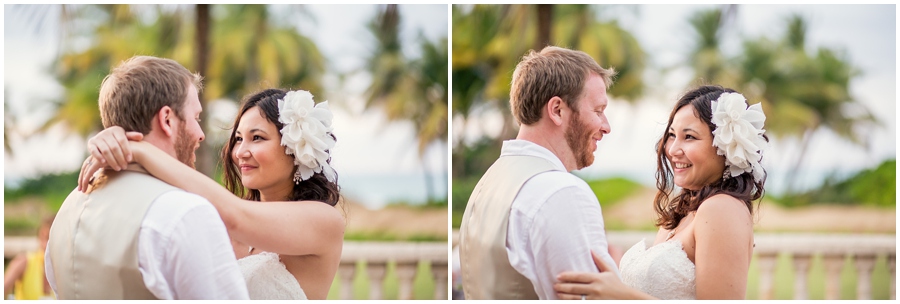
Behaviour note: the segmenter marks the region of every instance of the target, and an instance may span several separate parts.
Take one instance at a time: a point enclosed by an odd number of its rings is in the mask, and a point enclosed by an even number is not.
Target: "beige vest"
[[[138,165],[129,165],[128,170],[116,172],[110,170],[105,184],[88,194],[75,190],[64,201],[51,227],[48,250],[52,263],[59,299],[156,299],[145,286],[138,264],[138,238],[142,220],[152,202],[163,193],[178,189],[149,175]]]
[[[530,156],[501,156],[487,171],[475,187],[466,207],[462,220],[460,231],[460,256],[463,284],[466,299],[538,299],[531,282],[510,265],[506,249],[506,243],[509,215],[512,203],[524,183],[537,174],[555,169],[552,163],[542,158]]]

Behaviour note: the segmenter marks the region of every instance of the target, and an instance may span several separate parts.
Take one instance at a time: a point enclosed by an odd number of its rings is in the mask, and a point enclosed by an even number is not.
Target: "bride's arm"
[[[624,284],[612,270],[612,266],[608,266],[603,260],[601,256],[592,251],[591,252],[595,264],[600,273],[577,272],[563,272],[557,276],[558,283],[554,284],[554,290],[557,291],[557,296],[563,300],[578,300],[589,299],[593,300],[602,299],[657,299],[649,295]]]
[[[170,184],[203,197],[210,201],[218,211],[231,236],[237,240],[262,250],[289,255],[318,255],[340,248],[343,239],[344,223],[342,215],[333,207],[318,201],[277,202],[259,202],[242,200],[210,178],[180,162],[151,144],[144,142],[129,142],[135,160],[154,176]]]
[[[695,215],[694,234],[696,242],[695,256],[696,290],[697,299],[745,299],[748,273],[752,252],[752,218],[745,204],[728,195],[717,195],[708,199],[701,204]]]
[[[139,140],[143,137],[137,132],[125,132],[121,127],[110,127],[89,140],[88,148],[92,156],[85,161],[79,179],[79,190],[84,192],[93,173],[104,167],[115,170],[123,169],[131,159],[144,166],[146,170],[156,177],[179,188],[202,196],[213,204],[234,239],[265,251],[291,255],[312,255],[337,252],[341,249],[344,227],[343,217],[335,208],[323,203],[314,201],[286,202],[253,202],[240,199],[211,179],[175,159],[149,143],[129,140]]]

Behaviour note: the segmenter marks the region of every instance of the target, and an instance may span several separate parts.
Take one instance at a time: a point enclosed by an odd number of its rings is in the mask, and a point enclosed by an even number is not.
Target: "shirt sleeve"
[[[50,247],[49,244],[45,250],[44,257],[44,266],[45,276],[53,292],[54,296],[59,293],[57,291],[55,279],[55,274],[53,271],[51,256],[50,257],[49,250]]]
[[[532,241],[530,250],[533,254],[535,278],[532,282],[540,299],[558,299],[553,288],[557,275],[565,271],[598,272],[591,255],[591,250],[600,254],[609,265],[613,265],[614,271],[618,276],[618,270],[608,251],[608,247],[600,205],[593,192],[577,186],[570,186],[553,193],[536,213],[529,233]]]
[[[224,224],[213,206],[202,197],[181,191],[173,191],[160,196],[151,206],[142,225],[139,241],[139,261],[145,284],[154,295],[161,299],[249,299],[247,287],[239,268]]]

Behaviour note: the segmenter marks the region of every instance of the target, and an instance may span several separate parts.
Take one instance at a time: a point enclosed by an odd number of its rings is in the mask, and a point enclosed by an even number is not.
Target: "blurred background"
[[[86,139],[101,130],[97,99],[100,83],[114,65],[137,54],[171,58],[205,77],[200,99],[204,108],[202,120],[206,138],[198,152],[197,170],[221,180],[221,165],[218,154],[228,135],[242,96],[271,87],[309,90],[318,102],[329,101],[334,114],[334,132],[338,139],[332,155],[348,216],[344,263],[328,298],[446,299],[446,278],[448,221],[447,201],[448,139],[448,7],[444,5],[4,5],[4,227],[6,260],[31,247],[41,217],[54,214],[72,189],[86,152]]]
[[[615,68],[619,73],[609,92],[610,101],[607,113],[612,131],[599,142],[594,165],[572,173],[586,180],[600,200],[610,241],[625,251],[644,236],[653,236],[655,215],[651,205],[655,192],[655,144],[661,136],[673,104],[683,93],[699,84],[718,84],[742,92],[750,103],[761,103],[767,116],[766,129],[771,141],[762,163],[769,173],[764,197],[756,214],[756,249],[746,296],[751,299],[889,299],[895,295],[896,197],[896,5],[452,5],[452,226],[457,230],[470,193],[481,176],[498,157],[502,140],[513,139],[518,131],[508,107],[509,90],[513,69],[525,52],[550,44],[585,51],[603,66]]]

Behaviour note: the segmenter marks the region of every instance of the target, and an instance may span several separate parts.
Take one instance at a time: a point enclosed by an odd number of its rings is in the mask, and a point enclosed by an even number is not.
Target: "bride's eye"
[[[235,137],[235,142],[242,142],[242,137]]]
[[[675,136],[675,134],[671,132],[669,132],[668,134],[667,132],[667,137],[670,138],[674,138]]]
[[[254,135],[253,138],[254,142],[256,140],[263,140],[264,138],[258,135]]]

